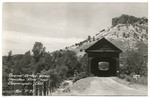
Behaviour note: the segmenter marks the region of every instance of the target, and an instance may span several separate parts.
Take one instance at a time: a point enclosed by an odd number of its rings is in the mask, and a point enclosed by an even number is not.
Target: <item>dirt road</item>
[[[114,80],[110,77],[93,77],[93,78],[89,80],[91,81],[87,83],[88,87],[86,88],[85,89],[83,92],[78,92],[74,90],[74,92],[77,92],[73,94],[76,95],[147,95],[147,91],[145,91],[141,90],[128,87],[125,85],[119,83]],[[83,83],[80,85],[81,89],[83,84],[84,87],[84,83],[87,81],[82,80]],[[78,84],[80,84],[79,82]],[[79,81],[80,83],[80,80]]]

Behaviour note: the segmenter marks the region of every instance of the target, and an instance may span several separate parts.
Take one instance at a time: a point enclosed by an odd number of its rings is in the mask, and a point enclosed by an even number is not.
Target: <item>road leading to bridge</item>
[[[115,81],[110,77],[89,77],[94,79],[90,79],[91,81],[89,82],[89,86],[83,91],[85,92],[81,92],[74,94],[77,95],[147,95],[147,91],[137,89],[131,88],[127,86],[122,84]],[[80,82],[80,81],[81,80],[77,81]],[[84,81],[83,79],[82,82]],[[79,82],[78,84],[80,84]]]

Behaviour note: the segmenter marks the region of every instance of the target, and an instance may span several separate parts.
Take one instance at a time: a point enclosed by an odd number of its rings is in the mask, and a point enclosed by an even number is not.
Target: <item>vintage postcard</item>
[[[80,96],[89,96],[93,95],[102,96],[148,96],[148,2],[75,2],[3,2],[2,7],[2,95],[5,96]]]

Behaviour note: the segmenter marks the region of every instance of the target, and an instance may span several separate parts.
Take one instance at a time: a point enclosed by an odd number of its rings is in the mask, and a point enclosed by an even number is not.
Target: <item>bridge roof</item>
[[[84,51],[86,52],[116,52],[120,53],[123,51],[117,47],[109,41],[103,37],[103,38],[99,40],[95,43],[93,44]]]

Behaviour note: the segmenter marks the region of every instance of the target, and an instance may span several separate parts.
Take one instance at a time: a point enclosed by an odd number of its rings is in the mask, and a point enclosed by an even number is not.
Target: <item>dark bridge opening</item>
[[[103,77],[116,76],[116,60],[112,58],[107,57],[109,58],[102,58],[96,57],[98,58],[93,58],[91,61],[91,73],[95,76]]]

